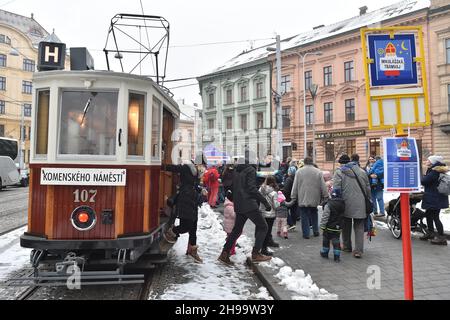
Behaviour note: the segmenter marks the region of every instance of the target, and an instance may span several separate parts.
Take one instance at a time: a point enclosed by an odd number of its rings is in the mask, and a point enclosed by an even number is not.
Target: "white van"
[[[14,185],[20,182],[20,176],[18,171],[14,162],[10,157],[6,156],[0,156],[0,190],[5,187],[10,185]]]

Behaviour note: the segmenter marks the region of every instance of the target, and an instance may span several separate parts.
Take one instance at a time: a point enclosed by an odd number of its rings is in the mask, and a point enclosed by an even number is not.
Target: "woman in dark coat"
[[[450,170],[443,162],[443,157],[439,156],[430,156],[426,162],[427,170],[426,175],[422,178],[421,182],[425,189],[422,204],[422,208],[426,210],[425,214],[427,219],[428,233],[419,239],[424,240],[435,238],[431,242],[432,244],[447,245],[446,237],[444,234],[443,224],[440,220],[440,210],[445,209],[449,207],[449,201],[448,196],[440,193],[437,189],[439,182],[439,175],[442,173],[446,173]],[[433,221],[436,226],[438,234],[434,237],[434,232]]]
[[[284,184],[282,192],[286,199],[286,203],[291,201],[291,193],[296,172],[297,172],[297,168],[293,166],[290,166],[287,172],[287,177]],[[295,229],[298,215],[297,214],[298,210],[298,206],[294,206],[289,209],[288,224],[288,230],[292,230]]]
[[[163,170],[180,174],[180,186],[175,201],[175,214],[180,220],[179,226],[170,226],[164,234],[165,239],[170,243],[175,243],[180,234],[189,232],[189,240],[186,254],[192,256],[196,262],[201,263],[203,262],[198,253],[198,247],[196,243],[197,239],[196,233],[197,229],[198,211],[198,207],[200,204],[199,173],[198,169],[192,162],[187,162],[181,165],[169,165],[163,166]]]

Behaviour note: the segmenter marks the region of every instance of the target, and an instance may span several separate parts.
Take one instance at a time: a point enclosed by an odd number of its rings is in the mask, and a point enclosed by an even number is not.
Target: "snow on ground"
[[[219,220],[220,213],[212,211],[209,205],[205,204],[199,211],[199,217],[197,235],[197,243],[199,247],[199,254],[205,263],[201,264],[194,263],[192,258],[185,255],[188,239],[188,234],[182,235],[169,253],[171,260],[178,266],[183,267],[186,271],[186,283],[170,285],[159,298],[163,300],[238,300],[261,299],[272,299],[268,293],[266,288],[260,288],[258,294],[252,294],[249,289],[255,285],[250,270],[246,267],[245,262],[252,249],[252,241],[243,234],[238,241],[240,247],[236,249],[236,255],[232,259],[236,263],[234,267],[229,267],[221,263],[217,259],[221,252],[225,241],[226,235]]]
[[[31,249],[25,249],[20,246],[20,236],[26,231],[27,227],[23,227],[12,232],[6,234],[0,237],[0,281],[8,277],[7,275],[24,267],[29,261],[30,253]]]
[[[185,255],[188,237],[187,235],[182,235],[170,252],[173,261],[187,270],[186,278],[190,280],[183,284],[172,285],[158,298],[171,300],[196,299],[206,300],[211,299],[225,300],[272,299],[265,287],[259,288],[259,293],[252,295],[248,289],[252,280],[249,269],[245,265],[246,258],[251,255],[253,240],[244,235],[239,238],[236,254],[232,259],[235,263],[235,267],[228,267],[217,261],[225,240],[226,235],[219,220],[220,213],[212,211],[209,205],[205,204],[200,211],[198,225],[197,240],[199,247],[199,254],[204,259],[204,264],[194,264],[190,258]],[[326,290],[320,289],[313,282],[310,275],[306,275],[301,269],[293,271],[280,258],[274,258],[268,263],[260,263],[265,267],[275,270],[280,269],[276,276],[287,289],[293,291],[292,299],[296,300],[303,299],[337,299],[336,295],[329,294]]]

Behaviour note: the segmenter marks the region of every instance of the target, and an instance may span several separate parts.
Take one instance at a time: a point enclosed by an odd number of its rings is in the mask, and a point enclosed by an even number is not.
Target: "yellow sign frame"
[[[425,64],[426,64],[422,26],[400,26],[398,27],[370,28],[364,28],[360,29],[362,45],[366,92],[369,126],[369,130],[390,129],[395,126],[402,132],[405,124],[402,124],[401,103],[401,99],[413,99],[414,103],[414,112],[415,122],[407,124],[411,127],[423,127],[431,124],[427,78]],[[376,62],[368,57],[367,34],[372,33],[388,33],[393,40],[395,33],[400,31],[403,32],[412,32],[418,34],[420,57],[416,57],[413,61],[420,63],[421,73],[421,86],[417,87],[422,89],[424,93],[401,93],[400,89],[398,94],[391,94],[371,96],[370,75],[369,70],[371,64]],[[384,100],[395,100],[397,119],[396,125],[388,125],[384,123],[383,104]],[[372,102],[377,102],[380,121],[380,125],[373,125],[372,110]],[[420,122],[419,109],[419,99],[423,99],[424,103],[425,122]]]

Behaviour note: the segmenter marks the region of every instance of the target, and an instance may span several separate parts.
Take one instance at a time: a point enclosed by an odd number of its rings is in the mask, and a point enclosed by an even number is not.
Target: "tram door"
[[[163,150],[162,159],[162,164],[172,164],[172,160],[171,157],[173,148],[172,135],[175,128],[175,119],[170,112],[164,109],[163,114],[162,141],[162,152]],[[165,207],[166,199],[175,193],[175,178],[171,172],[161,171],[160,182],[160,192],[159,197],[160,208]]]

